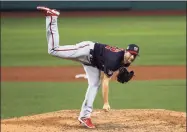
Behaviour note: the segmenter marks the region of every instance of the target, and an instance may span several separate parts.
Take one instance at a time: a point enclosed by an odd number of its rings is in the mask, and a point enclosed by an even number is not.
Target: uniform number
[[[105,48],[113,52],[119,52],[124,50],[125,49],[115,47],[113,46],[106,46]]]

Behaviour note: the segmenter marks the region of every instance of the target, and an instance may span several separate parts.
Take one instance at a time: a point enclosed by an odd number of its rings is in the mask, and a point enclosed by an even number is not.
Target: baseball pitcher
[[[101,77],[101,72],[104,72],[104,76],[102,82],[102,91],[103,99],[104,103],[103,108],[106,112],[110,110],[110,106],[108,100],[108,96],[109,82],[114,72],[118,72],[116,78],[117,76],[117,81],[121,83],[125,83],[131,80],[135,73],[132,71],[129,72],[127,69],[129,66],[135,59],[139,53],[139,47],[135,44],[129,44],[127,48],[123,49],[96,42],[89,41],[85,41],[78,43],[74,45],[69,45],[59,46],[59,35],[57,22],[60,12],[54,9],[50,9],[42,6],[38,6],[37,9],[43,11],[46,17],[46,34],[48,45],[48,52],[50,55],[65,59],[73,60],[82,63],[88,79],[88,88],[82,105],[80,114],[78,118],[79,122],[83,124],[89,128],[95,128],[94,124],[91,121],[91,114],[93,110],[93,105],[96,95],[101,84],[100,75]]]

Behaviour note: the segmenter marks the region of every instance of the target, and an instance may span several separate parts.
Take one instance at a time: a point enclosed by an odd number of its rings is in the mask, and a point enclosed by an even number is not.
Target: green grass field
[[[186,27],[185,16],[166,16],[158,17],[115,17],[93,18],[64,18],[60,17],[58,23],[59,23],[60,41],[60,45],[73,44],[77,43],[81,41],[88,40],[104,43],[121,47],[125,48],[130,43],[137,43],[140,47],[140,52],[141,56],[135,63],[135,65],[185,65],[186,41]],[[76,65],[78,64],[70,61],[66,61],[49,56],[47,52],[47,42],[45,34],[45,17],[41,18],[23,18],[19,19],[7,18],[3,18],[1,22],[2,47],[2,66],[45,66],[68,65]]]
[[[94,18],[90,17],[86,18],[64,18],[60,17],[58,23],[59,23],[60,41],[60,45],[73,44],[85,40],[89,40],[117,46],[125,48],[129,43],[137,43],[140,47],[140,56],[134,64],[135,65],[185,65],[186,47],[186,16],[164,16],[160,17],[156,16],[150,17],[133,17],[112,17]],[[32,82],[34,83],[22,82],[18,83],[14,82],[1,82],[1,97],[2,101],[1,106],[2,111],[1,116],[3,118],[7,118],[46,112],[62,110],[63,109],[80,109],[86,90],[87,84],[82,82],[76,83],[60,83],[50,82],[46,83],[40,82],[41,83]],[[1,18],[1,66],[53,66],[74,65],[78,65],[80,64],[52,57],[47,54],[47,43],[45,35],[45,18],[21,18],[17,19],[9,18]],[[112,83],[110,91],[110,101],[112,109],[120,109],[124,108],[131,109],[138,108],[142,109],[146,108],[165,109],[180,111],[185,111],[186,105],[185,99],[186,95],[186,84],[185,80],[165,80],[161,81],[135,81],[125,85],[113,82]],[[96,97],[95,108],[102,108],[101,90]]]
[[[29,115],[66,109],[80,109],[84,96],[86,90],[87,84],[82,82],[66,83],[25,83],[2,83],[2,118],[5,118],[17,116]],[[164,80],[166,81],[135,81],[125,85],[120,84],[116,82],[111,82],[110,95],[109,99],[112,109],[123,109],[121,108],[130,109],[152,109],[166,109],[178,111],[185,111],[186,105],[185,99],[186,93],[186,84],[185,80],[176,80],[170,81]],[[94,108],[101,109],[103,104],[102,101],[101,88],[94,104]]]

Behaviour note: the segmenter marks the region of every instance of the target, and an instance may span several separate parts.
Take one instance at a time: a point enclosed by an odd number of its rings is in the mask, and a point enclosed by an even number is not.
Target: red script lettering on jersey
[[[106,46],[105,48],[113,52],[119,52],[124,50],[124,49],[113,46]]]

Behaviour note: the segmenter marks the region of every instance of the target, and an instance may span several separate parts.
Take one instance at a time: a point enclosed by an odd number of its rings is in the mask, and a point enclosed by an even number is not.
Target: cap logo
[[[138,47],[134,47],[134,51],[138,51]]]

